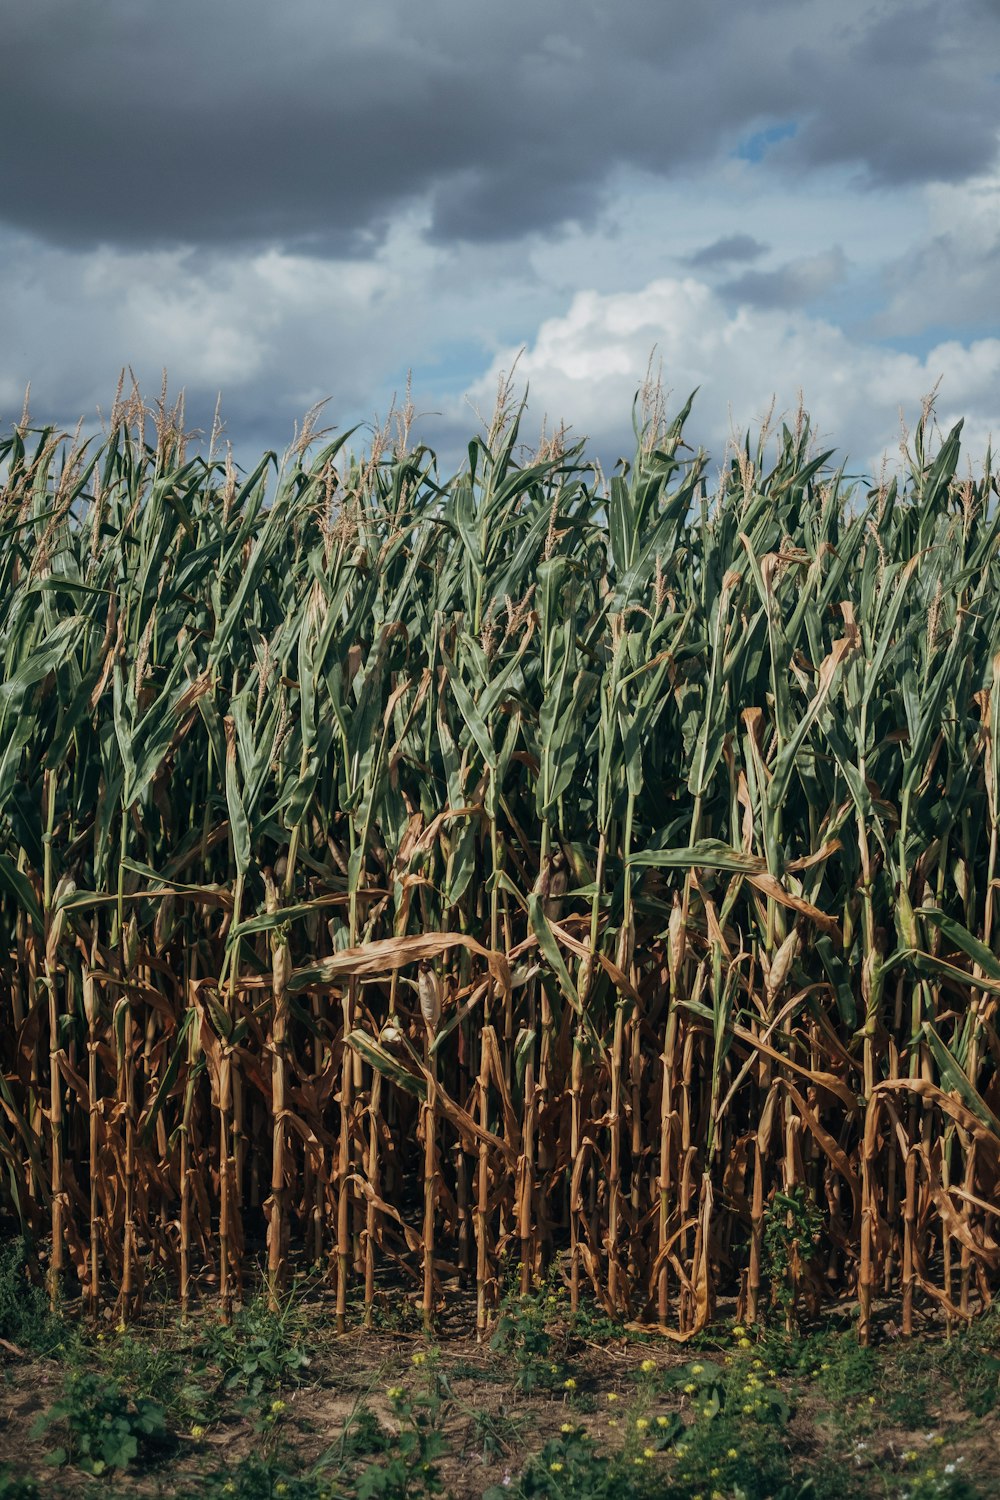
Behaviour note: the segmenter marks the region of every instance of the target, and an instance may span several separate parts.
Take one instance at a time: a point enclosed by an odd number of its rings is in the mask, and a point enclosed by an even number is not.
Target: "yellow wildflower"
[[[564,1381],[564,1388],[568,1391],[574,1391],[576,1388],[576,1382],[574,1378],[570,1377]]]
[[[651,1357],[643,1360],[640,1366],[641,1371],[646,1374],[653,1373],[656,1369],[656,1363]]]
[[[649,1425],[648,1419],[640,1417],[636,1419],[635,1426],[638,1431],[644,1431]]]
[[[555,1461],[550,1464],[550,1471],[554,1473],[558,1473],[562,1471],[563,1467],[562,1463],[558,1461]]]

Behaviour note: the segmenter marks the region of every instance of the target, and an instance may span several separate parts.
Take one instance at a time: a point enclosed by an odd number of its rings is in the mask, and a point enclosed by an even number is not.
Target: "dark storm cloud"
[[[796,46],[785,60],[801,78],[811,80],[814,101],[795,137],[774,147],[774,159],[803,167],[857,165],[863,169],[861,181],[870,187],[959,180],[986,169],[996,160],[1000,117],[1000,74],[997,70],[1000,6],[969,0],[944,11],[937,5],[875,7],[866,23],[845,27],[845,45],[834,68],[826,51],[816,46]]]
[[[418,199],[431,205],[433,237],[487,242],[594,218],[616,168],[668,175],[738,152],[740,139],[778,119],[796,122],[796,135],[769,148],[762,170],[845,162],[879,183],[960,178],[994,158],[1000,90],[990,68],[1000,42],[1000,16],[982,0],[952,0],[946,27],[900,0],[840,0],[838,7],[760,0],[735,9],[724,0],[704,0],[699,7],[651,6],[644,0],[553,0],[541,9],[525,0],[484,7],[451,0],[366,0],[360,7],[323,0],[173,0],[35,1],[6,9],[0,65],[0,218],[63,245],[282,242],[326,254],[375,246],[399,206]]]
[[[709,268],[717,266],[756,259],[768,250],[769,246],[748,234],[738,233],[720,238],[709,244],[700,248],[685,258],[685,263],[693,268]]]

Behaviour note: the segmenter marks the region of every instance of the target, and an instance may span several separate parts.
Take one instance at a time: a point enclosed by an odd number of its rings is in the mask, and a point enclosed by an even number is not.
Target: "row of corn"
[[[867,1340],[876,1299],[893,1299],[906,1333],[927,1310],[961,1322],[987,1303],[997,1280],[1000,1168],[997,889],[1000,683],[1000,522],[989,456],[979,478],[960,477],[960,426],[935,440],[926,406],[893,480],[854,481],[815,448],[806,416],[728,451],[716,478],[676,421],[637,418],[635,453],[609,479],[563,438],[526,454],[506,398],[457,475],[442,476],[433,452],[381,434],[362,458],[305,428],[291,449],[245,473],[214,448],[189,456],[180,409],[117,398],[104,440],[76,444],[23,418],[0,443],[0,1212],[44,1260],[52,1293],[132,1316],[153,1293],[230,1308],[262,1273],[276,1301],[294,1273],[318,1266],[343,1327],[407,1291],[430,1324],[446,1301],[465,1297],[481,1331],[510,1275],[527,1291],[556,1262],[573,1297],[688,1338],[726,1294],[749,1322],[855,1298]]]

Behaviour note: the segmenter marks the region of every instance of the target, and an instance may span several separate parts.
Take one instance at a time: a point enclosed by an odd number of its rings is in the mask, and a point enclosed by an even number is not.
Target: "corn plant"
[[[925,406],[899,477],[876,485],[848,477],[814,446],[807,416],[730,452],[711,491],[707,455],[684,445],[690,400],[672,422],[636,411],[634,451],[607,483],[579,446],[553,441],[526,455],[508,392],[459,473],[442,476],[434,453],[383,433],[357,458],[347,434],[322,444],[308,422],[297,444],[242,475],[228,454],[187,455],[182,411],[119,393],[103,441],[79,444],[23,419],[0,444],[0,920],[6,1001],[0,1027],[1,1210],[43,1257],[53,1305],[77,1286],[89,1310],[139,1311],[155,1271],[188,1308],[215,1299],[227,1320],[263,1261],[272,1309],[293,1272],[313,1265],[330,1278],[340,1328],[407,1288],[429,1327],[446,1299],[470,1293],[483,1337],[512,1263],[522,1293],[553,1273],[609,1315],[649,1321],[683,1341],[709,1323],[719,1294],[735,1294],[744,1318],[787,1317],[849,1293],[867,1341],[876,1297],[898,1297],[906,1334],[923,1308],[962,1324],[991,1299],[1000,1262],[995,1222],[1000,1172],[995,904],[1000,790],[1000,517],[992,468],[959,480],[960,423],[934,447],[932,406]],[[789,1205],[808,1203],[815,1236],[777,1282],[765,1272],[774,1239],[796,1243]]]

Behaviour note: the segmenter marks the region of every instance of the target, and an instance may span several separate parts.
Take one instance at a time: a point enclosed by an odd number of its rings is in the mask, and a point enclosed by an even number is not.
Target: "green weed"
[[[14,1475],[5,1464],[0,1470],[0,1500],[38,1500],[39,1494],[37,1486],[30,1477]]]
[[[54,1428],[62,1433],[62,1442],[46,1454],[46,1461],[56,1466],[71,1462],[94,1476],[111,1469],[124,1469],[166,1434],[165,1412],[160,1404],[140,1397],[132,1402],[117,1384],[98,1375],[73,1371],[67,1377],[61,1398],[34,1422],[30,1436],[37,1439]]]
[[[256,1399],[264,1392],[299,1382],[311,1362],[304,1346],[304,1335],[298,1308],[290,1301],[278,1313],[270,1310],[265,1297],[261,1295],[236,1312],[231,1323],[210,1325],[204,1332],[195,1350],[205,1363],[218,1372],[218,1382],[222,1391]]]
[[[71,1332],[60,1318],[50,1312],[47,1296],[41,1287],[32,1281],[28,1273],[29,1249],[26,1241],[20,1237],[0,1245],[0,1336],[23,1349],[37,1354],[52,1355],[71,1338]]]

